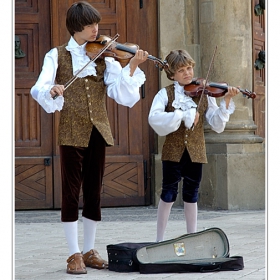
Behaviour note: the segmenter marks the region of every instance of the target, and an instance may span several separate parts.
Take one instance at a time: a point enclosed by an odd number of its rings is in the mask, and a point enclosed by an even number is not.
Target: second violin
[[[221,83],[209,82],[208,84],[207,82],[204,92],[204,94],[216,98],[224,96],[228,91],[228,84],[226,83]],[[186,95],[192,97],[201,96],[202,92],[203,92],[204,84],[203,85],[204,79],[202,78],[196,78],[189,84],[184,86],[184,90]],[[244,97],[255,99],[254,98],[256,97],[256,93],[252,92],[247,89],[240,89],[239,87],[240,93],[241,91]]]

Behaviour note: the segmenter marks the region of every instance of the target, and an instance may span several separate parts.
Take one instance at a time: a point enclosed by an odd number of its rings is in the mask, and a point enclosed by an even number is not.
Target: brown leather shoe
[[[90,267],[98,269],[104,269],[108,268],[108,263],[106,260],[102,259],[97,250],[93,249],[90,250],[90,251],[83,255],[84,262],[86,266],[86,267]]]
[[[83,255],[80,253],[76,253],[72,255],[67,259],[67,270],[66,272],[70,274],[86,274],[87,272],[86,267],[83,260]]]

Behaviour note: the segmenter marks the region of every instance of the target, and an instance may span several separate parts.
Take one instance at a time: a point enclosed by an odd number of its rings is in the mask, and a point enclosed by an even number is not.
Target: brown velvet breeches
[[[62,197],[61,220],[63,222],[72,222],[78,220],[79,208],[79,195],[82,186],[83,196],[83,201],[82,216],[92,220],[99,221],[101,220],[101,204],[100,197],[105,166],[105,154],[106,142],[96,128],[93,127],[88,147],[60,146],[61,175],[62,181]]]

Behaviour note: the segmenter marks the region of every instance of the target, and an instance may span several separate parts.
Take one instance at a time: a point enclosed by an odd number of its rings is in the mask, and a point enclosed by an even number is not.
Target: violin
[[[105,51],[118,39],[119,35],[120,34],[116,34],[104,47],[100,48],[100,50],[94,55],[96,56],[90,57],[90,59],[75,75],[69,80],[68,80],[64,86],[64,90],[65,90],[77,79],[79,74],[86,68],[87,68],[89,64],[93,62],[97,59],[102,56]],[[56,95],[51,98],[55,99],[59,96],[58,95],[57,93]]]
[[[92,42],[87,42],[86,47],[86,52],[90,59],[90,61],[81,68],[64,86],[64,91],[77,79],[79,74],[91,63],[95,61],[96,59],[100,58],[109,57],[113,57],[121,63],[122,67],[126,66],[139,48],[139,46],[134,44],[128,43],[123,44],[115,43],[119,36],[119,34],[117,34],[112,38],[108,36],[99,35],[96,41]],[[155,62],[155,66],[160,68],[161,70],[168,66],[168,64],[155,57],[149,54],[147,58]],[[51,98],[55,99],[58,97],[58,94],[57,94]]]
[[[196,78],[189,84],[184,86],[184,91],[187,96],[194,97],[201,96],[202,92],[203,94],[203,88],[204,90],[204,94],[216,98],[224,96],[228,91],[228,84],[226,83],[218,83],[212,82],[206,83],[205,89],[204,89],[203,78]],[[242,93],[244,97],[250,98],[254,99],[256,97],[256,93],[252,92],[247,89],[239,89]]]
[[[112,57],[116,60],[120,62],[123,68],[124,67],[128,64],[131,58],[135,55],[137,50],[139,50],[139,46],[135,44],[131,43],[127,43],[121,44],[114,41],[106,51],[104,51],[101,57]],[[86,47],[87,55],[91,58],[96,56],[96,55],[106,44],[112,40],[112,38],[108,36],[102,35],[98,35],[97,39],[95,41],[91,42],[87,42]],[[151,55],[148,55],[148,59],[154,61],[156,67],[157,67],[161,70],[162,70],[166,67],[168,67],[167,63]]]

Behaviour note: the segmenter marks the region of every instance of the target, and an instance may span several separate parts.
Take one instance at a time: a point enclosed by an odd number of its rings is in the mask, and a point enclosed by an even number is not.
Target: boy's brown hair
[[[80,2],[73,3],[69,9],[68,9],[66,17],[66,26],[71,36],[73,36],[75,32],[81,32],[84,28],[84,26],[89,25],[96,23],[99,23],[101,19],[101,16],[99,12],[92,6],[87,2],[85,1],[78,1]]]
[[[168,68],[164,69],[166,73],[168,79],[173,80],[173,78],[172,78],[177,70],[181,67],[187,66],[191,66],[193,67],[195,66],[195,62],[188,52],[186,50],[182,50],[178,49],[180,50],[172,50],[167,56],[165,60],[167,62],[168,66]]]

